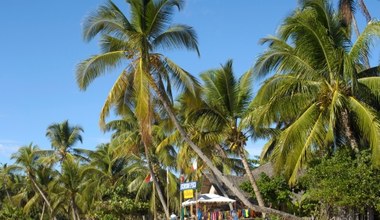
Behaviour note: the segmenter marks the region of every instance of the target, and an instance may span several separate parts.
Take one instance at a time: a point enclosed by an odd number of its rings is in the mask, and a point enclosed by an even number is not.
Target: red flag
[[[154,181],[153,180],[152,176],[149,174],[148,174],[144,181],[147,183]]]

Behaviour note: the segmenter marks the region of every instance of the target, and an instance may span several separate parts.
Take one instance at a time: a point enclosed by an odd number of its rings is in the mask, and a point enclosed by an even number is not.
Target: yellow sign
[[[193,189],[187,189],[189,190],[185,190],[183,191],[184,195],[184,199],[188,199],[193,198]]]

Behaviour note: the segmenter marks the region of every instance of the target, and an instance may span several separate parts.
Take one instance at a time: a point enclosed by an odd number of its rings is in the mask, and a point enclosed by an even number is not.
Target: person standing
[[[177,220],[177,217],[173,212],[170,217],[170,220]]]
[[[232,210],[231,216],[232,218],[232,220],[238,220],[238,215],[235,210]]]
[[[200,208],[197,208],[197,220],[202,220],[203,214]]]

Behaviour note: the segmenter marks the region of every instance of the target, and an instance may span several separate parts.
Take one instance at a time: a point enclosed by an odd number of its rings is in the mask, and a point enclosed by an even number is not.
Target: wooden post
[[[179,212],[180,220],[184,220],[184,217],[182,211],[182,192],[180,189],[179,193],[180,195],[180,199]],[[181,173],[180,175],[180,184],[183,183],[184,179],[183,175]]]
[[[167,187],[166,185],[167,189],[167,207],[169,215],[170,215],[170,211],[169,200],[169,171],[167,166],[166,171],[167,171],[166,174],[167,175],[166,177]],[[171,218],[167,219],[170,220],[170,219]]]

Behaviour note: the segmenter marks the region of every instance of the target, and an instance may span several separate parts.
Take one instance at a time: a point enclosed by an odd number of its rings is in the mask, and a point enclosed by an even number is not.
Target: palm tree
[[[83,129],[79,126],[78,125],[74,126],[70,126],[68,120],[66,120],[61,123],[54,123],[50,125],[47,129],[46,135],[50,141],[51,143],[52,148],[57,151],[59,159],[62,162],[66,159],[67,155],[73,150],[72,148],[79,140],[82,144],[82,139],[81,132],[83,132]]]
[[[366,5],[363,0],[353,1],[355,0],[339,0],[339,12],[341,16],[341,18],[345,25],[350,28],[352,26],[356,36],[359,36],[360,34],[359,28],[357,22],[356,15],[355,17],[355,12],[358,6],[361,10],[365,18],[367,23],[369,23],[372,19],[372,18],[368,10]],[[369,69],[370,65],[368,57],[363,57],[364,61],[365,67]]]
[[[29,144],[31,145],[21,147],[18,151],[11,156],[12,159],[14,159],[16,164],[9,169],[14,170],[20,170],[24,171],[28,179],[31,183],[31,185],[35,192],[41,196],[49,211],[52,218],[55,219],[54,212],[51,200],[48,195],[45,189],[38,183],[37,176],[37,171],[39,166],[38,160],[41,156],[41,151],[37,145]]]
[[[80,215],[82,211],[79,204],[82,201],[84,201],[82,194],[85,190],[83,189],[93,181],[89,180],[86,180],[83,170],[84,167],[80,165],[78,161],[74,159],[74,157],[69,154],[67,154],[62,164],[62,169],[59,178],[59,182],[62,188],[61,196],[65,197],[67,202],[69,202],[68,206],[73,220],[77,220],[81,219]]]
[[[265,205],[247,160],[247,153],[245,147],[251,131],[250,125],[246,123],[245,117],[250,110],[248,105],[252,100],[251,88],[252,84],[252,71],[249,71],[242,75],[239,80],[235,79],[232,66],[232,60],[228,60],[220,69],[212,69],[200,75],[205,84],[202,88],[201,98],[204,104],[193,110],[191,118],[196,121],[195,126],[201,130],[219,136],[219,143],[216,144],[227,146],[231,151],[236,153],[241,159],[243,163],[245,171],[255,192],[256,198],[260,207],[265,207]]]
[[[116,101],[123,97],[127,105],[130,97],[134,96],[136,100],[135,108],[140,127],[146,155],[148,156],[151,145],[151,131],[153,108],[153,97],[157,97],[160,101],[183,138],[207,165],[247,206],[261,212],[260,207],[252,205],[248,200],[212,163],[190,139],[176,117],[172,108],[171,87],[171,81],[179,88],[183,88],[195,94],[198,84],[194,77],[178,66],[171,60],[160,53],[161,49],[184,48],[195,51],[199,53],[195,33],[191,27],[184,25],[175,25],[169,26],[175,6],[180,10],[183,6],[183,0],[142,0],[136,1],[128,0],[127,2],[130,7],[130,18],[124,15],[122,11],[111,1],[101,7],[84,21],[84,37],[88,42],[100,33],[102,53],[91,57],[78,65],[76,74],[77,82],[81,90],[85,90],[92,81],[109,70],[119,66],[124,62],[129,61],[114,84],[107,98],[100,115],[100,124],[104,125],[105,118],[109,113],[111,107],[115,105]],[[158,190],[159,197],[163,206],[167,210],[163,196]],[[158,186],[153,173],[151,172],[154,183]],[[167,216],[169,219],[169,213],[165,211]]]
[[[94,175],[96,181],[107,187],[114,187],[118,184],[122,182],[127,173],[127,160],[122,156],[118,156],[114,148],[109,145],[111,144],[102,144],[97,146],[97,150],[89,154],[90,162],[88,166],[86,166],[85,171],[86,173],[90,173]]]
[[[93,56],[79,64],[77,70],[77,81],[80,88],[85,89],[97,77],[110,68],[114,68],[124,61],[131,61],[122,72],[111,90],[103,107],[101,115],[101,124],[104,124],[104,120],[110,109],[120,97],[128,98],[133,95],[136,99],[136,115],[138,119],[147,158],[149,161],[149,147],[151,147],[151,130],[153,107],[152,98],[154,94],[151,89],[156,90],[166,85],[170,91],[170,84],[169,77],[173,77],[181,85],[186,85],[187,89],[194,90],[193,86],[195,79],[169,59],[161,54],[153,52],[161,48],[185,48],[198,51],[195,34],[191,27],[180,25],[169,26],[169,22],[172,16],[174,7],[182,8],[183,2],[175,0],[143,0],[139,1],[127,1],[130,7],[131,18],[129,20],[116,5],[110,1],[88,17],[84,23],[84,38],[91,41],[97,34],[101,34],[101,46],[103,50],[101,54]],[[157,187],[161,202],[166,210],[165,200]],[[154,183],[158,186],[153,173],[151,173]],[[167,210],[165,215],[169,218]]]
[[[275,74],[264,82],[255,99],[253,113],[256,125],[267,127],[277,125],[281,132],[263,152],[263,156],[270,155],[277,169],[283,168],[291,183],[295,183],[298,172],[310,158],[332,152],[339,147],[350,146],[355,152],[364,146],[372,147],[373,163],[380,166],[380,125],[378,111],[380,94],[378,88],[380,81],[378,67],[365,69],[361,59],[368,55],[371,43],[375,38],[380,36],[380,22],[370,22],[356,41],[352,43],[346,26],[342,24],[327,1],[323,0],[309,0],[286,19],[279,29],[278,37],[268,37],[263,39],[261,43],[269,43],[269,48],[258,59],[254,67],[258,75],[262,76],[274,70]]]
[[[151,203],[156,207],[156,192],[159,196],[161,188],[168,187],[161,175],[163,168],[163,163],[170,164],[174,159],[175,150],[161,151],[155,151],[155,145],[163,138],[165,138],[165,127],[166,120],[161,116],[160,112],[154,112],[152,124],[152,138],[151,136],[152,145],[149,149],[148,156],[145,150],[141,132],[139,128],[139,123],[134,111],[127,106],[123,105],[123,102],[118,102],[117,109],[118,114],[122,116],[122,119],[114,120],[105,125],[105,130],[114,132],[111,137],[111,144],[110,146],[117,157],[122,158],[127,158],[142,166],[153,167],[151,171],[148,169],[150,177],[152,172],[158,184],[158,187],[155,183],[153,187],[153,192],[150,199]],[[147,189],[147,187],[140,184],[141,182],[139,178],[134,178],[132,185],[136,182],[139,189]],[[142,176],[146,175],[147,168],[144,167]],[[134,169],[132,167],[128,167],[128,170]],[[152,212],[157,213],[155,208]],[[138,189],[133,188],[135,192]],[[148,192],[152,192],[149,188]],[[137,197],[141,193],[137,193]]]

